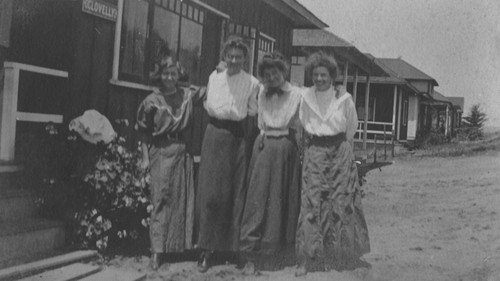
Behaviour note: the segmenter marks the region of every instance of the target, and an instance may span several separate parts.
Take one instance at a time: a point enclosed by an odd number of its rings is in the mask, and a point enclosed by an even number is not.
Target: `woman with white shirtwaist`
[[[306,73],[312,78],[314,86],[305,90],[299,111],[299,116],[307,138],[304,154],[302,176],[301,207],[297,229],[296,245],[298,264],[296,275],[300,276],[306,274],[315,264],[321,270],[335,269],[336,270],[351,269],[361,264],[359,258],[370,250],[368,231],[361,204],[361,196],[357,168],[354,159],[352,144],[358,121],[355,107],[350,94],[339,91],[332,84],[336,77],[337,71],[337,64],[334,58],[323,53],[316,53],[311,55],[306,64]]]
[[[240,250],[246,261],[244,269],[245,274],[255,274],[255,262],[259,260],[273,260],[273,265],[285,265],[289,252],[293,253],[297,220],[299,210],[300,162],[296,137],[298,122],[298,109],[301,98],[301,89],[293,86],[285,79],[290,68],[280,53],[276,52],[271,54],[266,54],[259,65],[259,74],[264,84],[264,91],[260,92],[258,99],[258,126],[260,130],[260,134],[255,141],[248,171],[246,203],[242,217],[240,239]]]
[[[207,90],[207,98],[205,106],[210,118],[202,143],[200,167],[198,181],[197,200],[199,219],[199,226],[198,247],[204,250],[199,261],[198,270],[204,273],[210,266],[210,260],[212,251],[238,251],[239,230],[240,218],[245,198],[245,181],[248,161],[247,146],[244,133],[243,122],[247,116],[255,116],[257,112],[257,96],[261,86],[257,79],[243,70],[244,63],[248,56],[248,48],[239,37],[227,41],[223,47],[223,59],[228,67],[220,73],[215,72],[210,75]]]

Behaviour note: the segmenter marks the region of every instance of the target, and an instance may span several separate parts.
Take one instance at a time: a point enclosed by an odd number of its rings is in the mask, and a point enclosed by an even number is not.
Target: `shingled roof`
[[[309,28],[325,28],[329,26],[320,19],[299,2],[295,0],[263,0],[263,1],[283,14],[291,19],[294,23],[294,28],[300,29]]]
[[[323,29],[313,30],[301,30],[295,29],[293,35],[293,46],[304,46],[327,47],[353,47],[355,46],[338,36],[328,31]]]
[[[370,58],[367,57],[353,45],[342,38],[324,29],[312,29],[306,30],[294,29],[292,45],[296,47],[315,50],[332,50],[336,57],[338,55],[345,58],[352,63],[356,65],[361,69],[372,76],[389,77],[389,75]]]
[[[431,81],[434,86],[439,86],[436,80],[402,59],[400,58],[375,58],[375,61],[378,62],[381,67],[389,70],[399,78],[410,80],[424,80]]]

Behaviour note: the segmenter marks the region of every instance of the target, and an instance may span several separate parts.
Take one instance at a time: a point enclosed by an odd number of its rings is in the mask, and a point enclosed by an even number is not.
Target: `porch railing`
[[[16,125],[17,121],[36,122],[47,123],[45,122],[62,123],[64,116],[57,114],[51,114],[32,112],[26,112],[18,111],[19,84],[24,81],[20,81],[20,73],[23,71],[64,78],[68,79],[68,72],[64,71],[47,68],[31,65],[13,62],[4,62],[4,77],[3,90],[0,94],[1,107],[0,110],[1,123],[0,130],[0,160],[5,161],[14,161],[15,153]]]
[[[385,122],[367,121],[367,134],[369,135],[367,138],[367,142],[375,142],[375,136],[379,135],[384,136],[384,135],[389,136],[393,134],[394,128],[394,124],[391,122]],[[363,141],[364,135],[364,120],[358,120],[358,126],[356,132],[357,136],[355,136],[355,141]]]

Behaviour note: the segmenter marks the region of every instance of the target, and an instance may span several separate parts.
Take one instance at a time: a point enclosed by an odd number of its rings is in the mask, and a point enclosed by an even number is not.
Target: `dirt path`
[[[147,270],[147,258],[114,260],[114,266],[130,270],[149,271],[148,280],[316,280],[419,281],[500,281],[500,152],[489,152],[474,156],[447,158],[412,158],[398,159],[391,165],[368,172],[365,188],[366,196],[363,202],[370,233],[372,251],[364,257],[371,264],[371,268],[345,272],[310,273],[305,277],[295,279],[292,267],[276,272],[263,272],[258,276],[244,276],[231,265],[214,267],[203,275],[196,272],[195,262],[186,262],[164,265],[156,274]]]

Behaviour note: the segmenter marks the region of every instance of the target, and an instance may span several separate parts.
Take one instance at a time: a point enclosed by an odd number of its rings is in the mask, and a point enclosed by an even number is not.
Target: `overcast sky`
[[[350,42],[363,52],[368,52],[379,58],[396,58],[400,56],[406,61],[437,80],[439,86],[435,89],[446,96],[465,96],[465,114],[469,111],[471,104],[480,103],[488,115],[492,126],[500,126],[500,0],[297,0],[330,26],[328,30]]]

